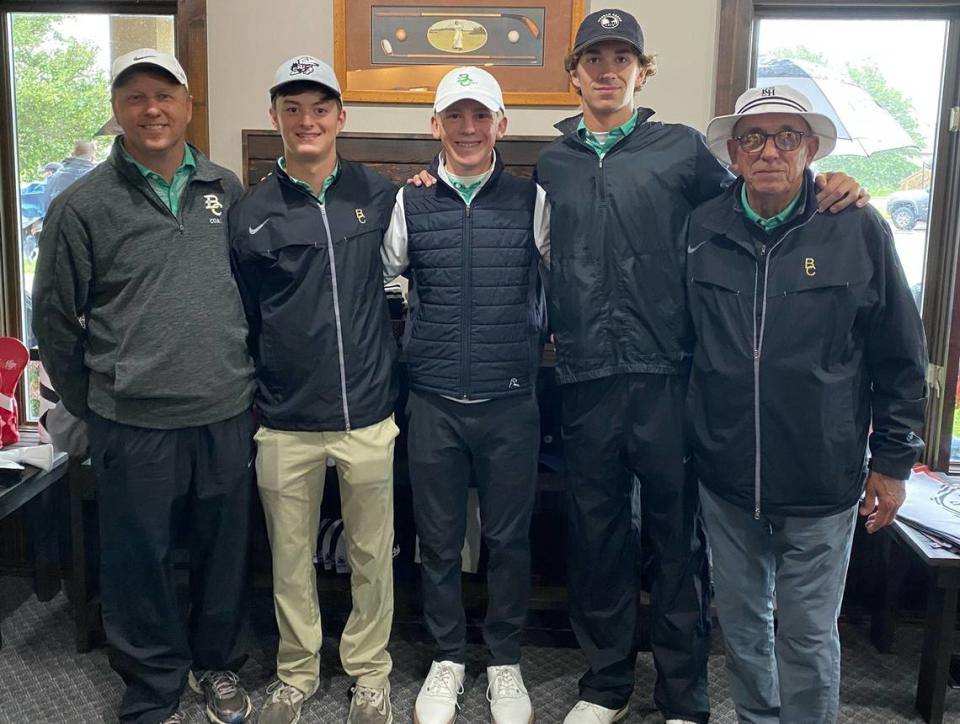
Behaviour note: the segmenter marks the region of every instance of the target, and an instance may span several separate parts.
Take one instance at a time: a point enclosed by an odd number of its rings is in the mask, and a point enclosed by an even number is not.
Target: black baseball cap
[[[627,12],[619,9],[603,9],[587,15],[581,23],[577,32],[573,52],[580,53],[589,46],[602,41],[615,40],[626,42],[635,48],[638,53],[643,53],[644,41],[642,29],[634,16]]]

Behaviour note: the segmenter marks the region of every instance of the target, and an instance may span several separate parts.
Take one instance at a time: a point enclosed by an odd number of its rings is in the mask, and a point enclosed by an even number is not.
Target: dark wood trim
[[[950,106],[960,106],[960,11],[957,11],[948,36],[945,57],[945,76],[942,91],[940,128],[937,140],[937,157],[931,200],[931,209],[941,210],[930,221],[928,255],[925,272],[926,286],[924,301],[924,319],[931,362],[945,367],[945,384],[939,399],[931,397],[927,418],[928,449],[927,458],[935,470],[949,470],[954,410],[956,403],[956,381],[960,372],[960,296],[956,293],[960,285],[960,156],[960,133],[947,130]]]
[[[189,89],[193,98],[193,117],[187,131],[187,140],[209,157],[209,122],[207,44],[206,0],[177,0],[175,29],[177,56],[187,73]]]
[[[717,58],[717,72],[715,106],[715,115],[725,115],[733,112],[736,98],[747,89],[753,53],[753,0],[721,0],[719,26],[719,38]]]
[[[27,12],[61,14],[88,13],[136,14],[174,14],[176,10],[177,0],[0,0],[0,12]]]

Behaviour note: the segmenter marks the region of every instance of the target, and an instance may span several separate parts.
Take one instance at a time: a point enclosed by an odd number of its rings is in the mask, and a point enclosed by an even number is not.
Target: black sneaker
[[[188,678],[189,687],[204,697],[206,705],[205,712],[208,719],[215,724],[241,724],[246,721],[252,710],[251,699],[240,685],[238,676],[231,671],[190,671]]]

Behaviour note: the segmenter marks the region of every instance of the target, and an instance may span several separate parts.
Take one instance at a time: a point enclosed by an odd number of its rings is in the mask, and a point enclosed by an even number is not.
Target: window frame
[[[208,79],[207,54],[207,1],[200,0],[0,0],[0,118],[9,119],[13,117],[12,53],[9,14],[22,12],[60,14],[81,14],[85,13],[146,15],[159,14],[174,16],[174,33],[177,56],[185,68],[193,101],[193,116],[187,131],[187,140],[205,154],[209,153]],[[20,270],[18,185],[16,175],[16,140],[12,122],[1,122],[0,127],[0,335],[22,337],[22,282]],[[19,384],[17,394],[22,427],[34,426],[25,419],[25,384]]]
[[[720,0],[715,107],[716,115],[733,113],[736,98],[747,88],[756,68],[757,20],[771,18],[901,19],[905,18],[946,20],[948,24],[937,136],[937,156],[932,186],[927,255],[924,278],[923,319],[930,361],[928,372],[929,401],[924,433],[927,446],[922,460],[934,470],[950,471],[950,450],[957,378],[960,371],[960,294],[956,294],[960,281],[960,132],[949,130],[951,108],[960,107],[960,0]]]

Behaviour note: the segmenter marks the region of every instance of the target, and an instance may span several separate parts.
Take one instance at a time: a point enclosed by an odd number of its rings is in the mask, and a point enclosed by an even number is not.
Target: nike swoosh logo
[[[157,56],[149,55],[146,55],[142,56],[137,56],[132,59],[136,61],[144,59],[156,57]]]
[[[258,233],[267,223],[270,220],[268,219],[262,222],[262,223],[255,227],[251,226],[248,227],[248,231],[250,235],[254,235]]]
[[[688,245],[687,250],[688,253],[693,253],[697,251],[702,246],[710,241],[710,238],[694,246],[692,245]]]

